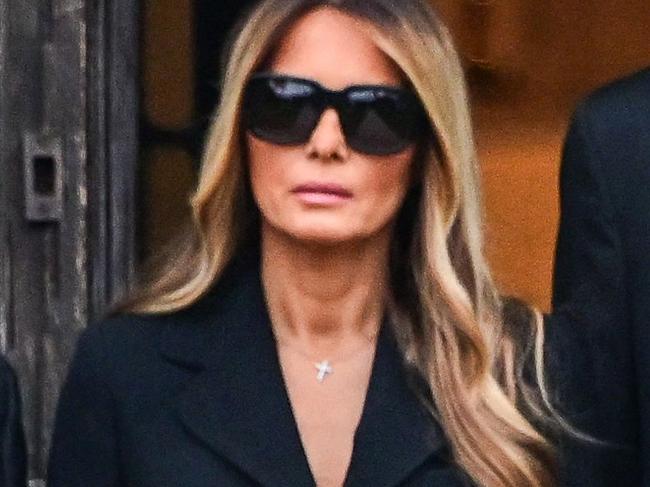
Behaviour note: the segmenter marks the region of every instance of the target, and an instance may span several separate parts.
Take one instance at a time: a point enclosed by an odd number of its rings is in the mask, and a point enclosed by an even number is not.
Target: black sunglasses
[[[331,91],[311,80],[265,73],[253,75],[245,90],[243,109],[244,126],[256,137],[280,145],[294,145],[306,143],[310,138],[325,109],[331,107],[337,111],[347,143],[355,151],[371,155],[387,155],[401,152],[417,140],[427,125],[427,117],[419,99],[411,92],[401,88],[378,85],[355,85],[340,91]]]

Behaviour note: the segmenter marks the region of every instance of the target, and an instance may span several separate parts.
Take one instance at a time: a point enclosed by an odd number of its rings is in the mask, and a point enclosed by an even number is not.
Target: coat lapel
[[[260,282],[258,264],[253,260],[249,262],[240,261],[230,268],[213,294],[201,303],[203,319],[212,321],[200,326],[201,332],[190,329],[183,332],[179,342],[176,325],[171,336],[163,341],[163,353],[169,360],[191,367],[199,366],[203,369],[192,380],[179,398],[177,406],[180,418],[192,435],[218,454],[227,459],[263,486],[315,486],[300,439],[282,376]]]
[[[170,323],[162,342],[162,356],[178,365],[199,370],[178,398],[176,405],[180,419],[194,437],[216,453],[226,458],[259,483],[268,487],[281,485],[302,486],[315,485],[300,438],[281,371],[260,280],[258,258],[240,259],[227,271],[213,293],[196,305],[186,317]],[[388,323],[383,324],[361,420],[356,432],[353,453],[345,487],[383,487],[396,486],[433,454],[446,448],[444,434],[421,405],[408,386],[401,358]]]
[[[360,487],[364,486],[383,487],[390,487],[399,485],[436,452],[442,457],[447,455],[446,449],[447,445],[446,439],[441,429],[422,405],[410,386],[409,381],[414,383],[416,379],[408,377],[398,348],[391,331],[391,323],[385,322],[381,331],[363,413],[355,436],[353,453],[345,487]]]

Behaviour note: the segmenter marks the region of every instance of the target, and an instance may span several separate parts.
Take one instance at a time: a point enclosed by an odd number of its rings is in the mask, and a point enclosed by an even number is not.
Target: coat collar
[[[163,337],[161,350],[165,359],[177,365],[198,371],[179,398],[176,406],[181,420],[192,434],[209,448],[228,459],[263,486],[291,485],[300,486],[315,485],[301,441],[283,379],[260,280],[259,258],[239,258],[226,272],[212,293],[168,323]],[[386,487],[397,485],[434,453],[445,454],[446,442],[442,431],[409,388],[400,355],[387,322],[383,324],[379,339],[363,413],[355,435],[353,454],[345,487],[377,486]]]

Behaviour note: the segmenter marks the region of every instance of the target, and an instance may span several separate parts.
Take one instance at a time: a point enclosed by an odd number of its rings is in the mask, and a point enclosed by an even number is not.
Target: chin
[[[319,229],[288,229],[287,233],[295,240],[311,245],[333,246],[346,243],[360,239],[358,235],[352,234],[347,231],[342,231],[338,229],[317,228]]]
[[[311,220],[295,218],[291,221],[276,220],[275,222],[266,220],[269,225],[269,230],[284,236],[299,243],[303,243],[307,245],[314,245],[331,247],[332,246],[361,242],[370,238],[381,231],[361,225],[361,226],[353,224],[358,222],[333,221],[333,219],[315,219]]]
[[[299,224],[295,222],[285,226],[275,228],[296,241],[310,245],[315,245],[332,246],[364,240],[369,236],[362,229],[343,224],[343,222],[304,221]]]

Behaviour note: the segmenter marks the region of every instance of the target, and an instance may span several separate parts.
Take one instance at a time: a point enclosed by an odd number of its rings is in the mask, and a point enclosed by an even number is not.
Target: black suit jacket
[[[87,329],[81,338],[59,404],[49,466],[49,487],[113,487],[118,486],[157,487],[314,486],[284,384],[260,284],[258,264],[253,260],[231,266],[214,291],[189,309],[170,315],[153,317],[119,316]],[[362,417],[356,433],[346,487],[433,486],[457,487],[469,485],[464,475],[450,461],[445,436],[408,387],[408,378],[388,325],[383,325]]]
[[[0,487],[26,487],[26,455],[21,416],[21,404],[20,395],[15,375],[9,365],[0,356]]]
[[[581,426],[597,436],[622,447],[593,449],[589,454],[576,459],[581,465],[583,475],[595,474],[600,480],[596,485],[638,486],[650,484],[650,69],[599,90],[580,105],[575,114],[566,140],[561,170],[561,216],[556,256],[553,300],[555,313],[569,318],[587,336],[594,365],[594,376],[583,387],[591,387],[596,398],[593,413],[583,417]]]

